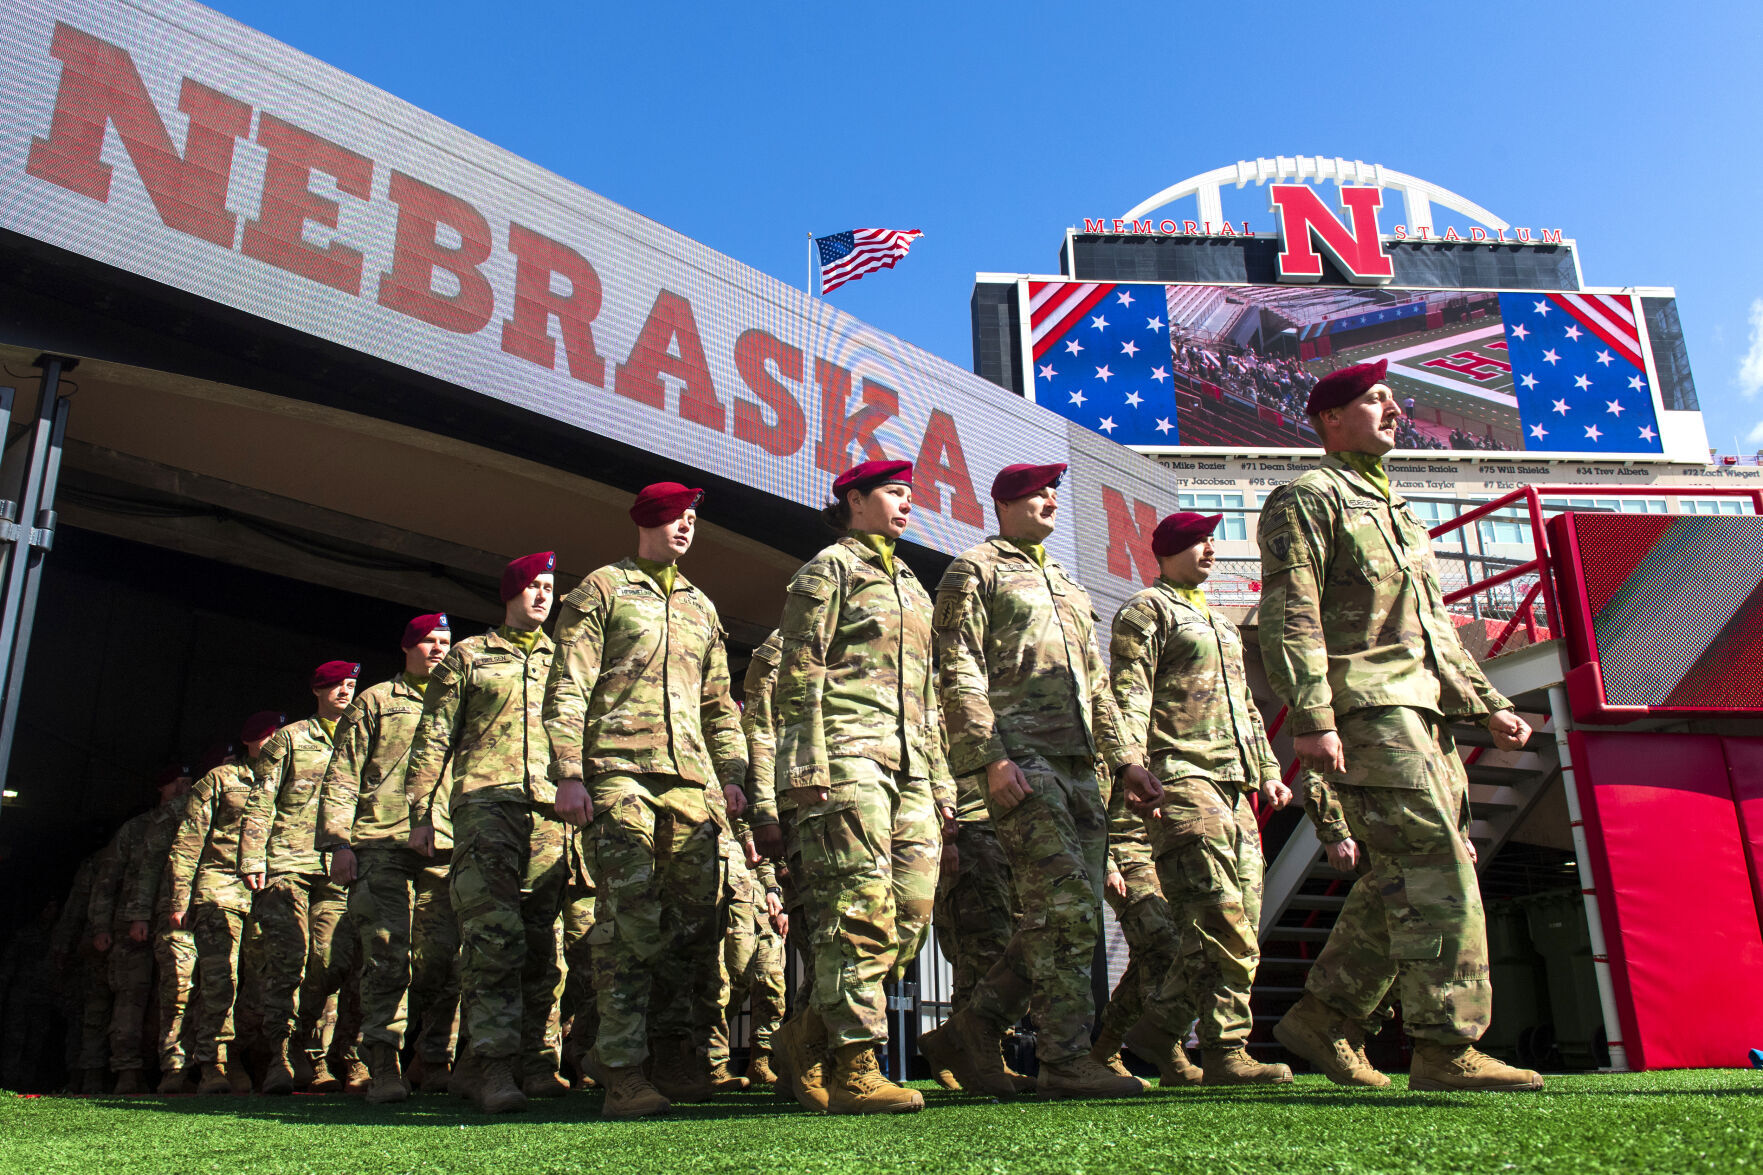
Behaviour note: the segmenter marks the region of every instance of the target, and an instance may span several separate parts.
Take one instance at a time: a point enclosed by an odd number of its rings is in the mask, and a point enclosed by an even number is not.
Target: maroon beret
[[[1159,522],[1153,532],[1151,543],[1153,554],[1159,558],[1175,554],[1187,549],[1213,534],[1223,517],[1222,513],[1209,515],[1203,515],[1192,512],[1179,512],[1167,516]]]
[[[1068,467],[1064,464],[1013,464],[1002,469],[996,476],[992,485],[992,500],[1002,502],[1013,501],[1030,495],[1048,486],[1057,486]]]
[[[286,723],[285,714],[275,711],[261,711],[251,716],[245,721],[240,737],[242,741],[251,742],[262,740],[273,736],[280,727]]]
[[[196,778],[204,776],[224,763],[226,759],[238,755],[238,749],[233,743],[221,742],[209,747],[198,762],[194,773]],[[279,718],[281,715],[271,715]]]
[[[310,680],[310,686],[314,689],[330,689],[351,678],[360,678],[360,663],[345,661],[327,661],[314,670]]]
[[[409,621],[404,630],[401,640],[401,649],[409,650],[426,638],[430,633],[438,630],[451,631],[447,614],[443,612],[418,616]]]
[[[881,485],[897,483],[911,486],[913,462],[901,460],[873,460],[861,463],[847,470],[836,478],[833,487],[834,500],[842,500],[846,492],[853,489],[866,491]]]
[[[174,763],[163,767],[153,778],[153,787],[162,788],[192,774],[192,768],[186,763]]]
[[[1325,410],[1343,406],[1351,402],[1385,378],[1388,361],[1385,357],[1374,362],[1350,365],[1337,370],[1321,378],[1310,391],[1306,406],[1306,414],[1313,417]]]
[[[703,497],[703,491],[674,482],[662,482],[649,485],[639,492],[629,512],[632,519],[638,527],[657,527],[680,519],[687,510],[695,509]]]
[[[501,600],[505,603],[518,595],[540,575],[553,573],[555,569],[555,552],[539,552],[517,558],[508,564],[501,575],[499,588]]]

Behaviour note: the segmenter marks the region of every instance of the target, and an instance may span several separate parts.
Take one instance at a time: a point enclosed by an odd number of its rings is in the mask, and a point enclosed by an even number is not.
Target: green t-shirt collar
[[[670,595],[677,578],[677,566],[673,563],[665,563],[638,556],[632,558],[637,568],[649,577],[661,588],[663,595]]]
[[[1014,546],[1041,567],[1045,568],[1047,556],[1044,543],[1014,538],[1005,538],[1007,542]]]
[[[322,728],[327,738],[334,741],[334,737],[337,719],[327,719],[320,715],[315,717]]]
[[[1209,611],[1203,586],[1180,583],[1165,577],[1160,577],[1161,582],[1181,598],[1203,614],[1209,616]]]
[[[405,685],[422,696],[426,697],[426,690],[431,678],[425,677],[417,677],[405,671],[401,676]]]
[[[497,633],[505,640],[519,648],[527,655],[531,655],[537,645],[542,634],[542,629],[520,630],[505,624],[497,628]]]
[[[852,530],[850,536],[879,555],[886,574],[894,575],[894,557],[897,544],[897,540],[891,536]]]
[[[1364,477],[1387,501],[1392,498],[1392,486],[1381,456],[1349,451],[1342,451],[1337,454],[1346,464]]]

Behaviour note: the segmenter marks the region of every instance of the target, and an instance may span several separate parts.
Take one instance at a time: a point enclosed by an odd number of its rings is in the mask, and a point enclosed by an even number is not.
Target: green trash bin
[[[1493,1001],[1491,1025],[1478,1044],[1482,1050],[1512,1064],[1531,1066],[1542,1061],[1532,1046],[1547,1018],[1547,999],[1543,959],[1533,947],[1526,909],[1513,900],[1499,900],[1486,903],[1486,917]]]
[[[1583,897],[1577,890],[1563,889],[1519,899],[1526,912],[1532,944],[1544,960],[1552,1044],[1563,1068],[1588,1069],[1608,1065],[1608,1049]]]

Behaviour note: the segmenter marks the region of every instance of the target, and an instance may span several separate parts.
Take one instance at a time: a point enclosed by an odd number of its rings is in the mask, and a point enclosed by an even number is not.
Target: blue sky
[[[968,303],[975,271],[1054,272],[1063,229],[1086,216],[1116,215],[1169,184],[1211,168],[1258,156],[1321,154],[1381,163],[1454,190],[1516,225],[1559,227],[1578,241],[1588,284],[1675,286],[1711,444],[1763,450],[1763,234],[1743,219],[1763,205],[1763,149],[1755,75],[1763,48],[1763,5],[1743,0],[1665,6],[1624,2],[1431,5],[975,3],[905,4],[458,3],[453,0],[216,0],[217,9],[738,259],[799,285],[806,280],[806,234],[869,226],[922,228],[927,235],[899,267],[842,288],[830,300],[965,367],[972,363]],[[1267,230],[1264,195],[1235,207]]]

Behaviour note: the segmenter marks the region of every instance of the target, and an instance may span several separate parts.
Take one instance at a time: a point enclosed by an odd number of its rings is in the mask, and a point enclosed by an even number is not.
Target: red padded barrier
[[[1572,732],[1570,738],[1628,1059],[1635,1069],[1743,1066],[1748,1050],[1763,1041],[1763,933],[1722,740],[1712,735]]]
[[[1763,738],[1723,738],[1723,742],[1730,780],[1737,807],[1740,830],[1749,867],[1753,898],[1760,923],[1763,927]]]

